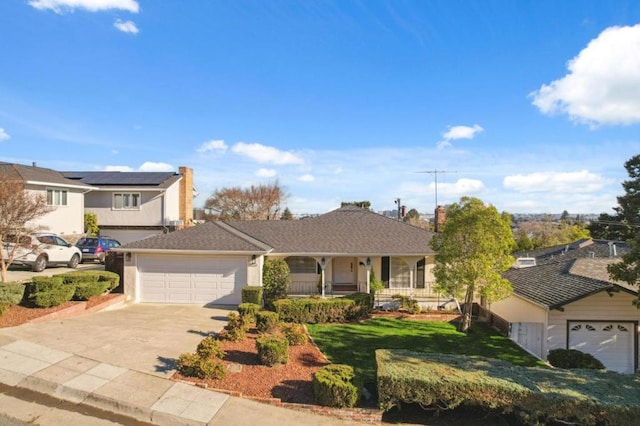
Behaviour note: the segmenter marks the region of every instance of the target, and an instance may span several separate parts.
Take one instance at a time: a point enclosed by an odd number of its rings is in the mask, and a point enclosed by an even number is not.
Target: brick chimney
[[[183,223],[183,227],[189,227],[193,225],[193,191],[194,187],[193,180],[193,169],[188,167],[181,166],[179,168],[179,172],[182,176],[179,187],[179,216]]]
[[[439,232],[441,230],[445,223],[446,219],[446,211],[444,206],[440,205],[439,204],[435,210],[435,214],[434,227],[435,232]]]

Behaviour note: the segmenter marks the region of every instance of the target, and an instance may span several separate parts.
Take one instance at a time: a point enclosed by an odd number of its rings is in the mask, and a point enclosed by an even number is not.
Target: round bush
[[[605,366],[600,361],[590,354],[584,353],[574,349],[555,349],[548,352],[547,359],[552,366],[564,369],[572,369],[576,368],[581,369],[597,369],[595,370],[605,369]]]
[[[256,346],[258,353],[258,359],[262,365],[271,366],[282,364],[287,364],[288,360],[288,355],[289,343],[285,336],[268,335],[266,334],[256,339]]]
[[[268,311],[259,311],[256,315],[256,327],[259,332],[264,333],[270,333],[276,330],[278,326],[279,320],[279,316],[276,312]]]
[[[359,394],[358,388],[352,382],[354,375],[354,371],[351,366],[342,364],[331,364],[319,369],[313,376],[313,382],[314,398],[317,403],[324,406],[343,408],[348,407],[354,407],[358,400]]]
[[[238,305],[238,311],[241,316],[248,316],[251,322],[256,322],[256,315],[261,309],[259,304],[253,303],[242,303]]]
[[[220,342],[213,337],[209,336],[203,339],[197,346],[196,353],[202,358],[215,358],[222,359],[225,354],[224,350],[220,346]]]
[[[296,346],[303,345],[307,343],[308,339],[304,326],[302,324],[292,323],[288,323],[286,324],[282,324],[281,328],[283,332],[287,339],[290,346]]]
[[[0,283],[0,302],[5,301],[10,305],[15,305],[20,303],[23,299],[25,291],[25,285],[21,283],[17,282],[9,282],[5,283]]]

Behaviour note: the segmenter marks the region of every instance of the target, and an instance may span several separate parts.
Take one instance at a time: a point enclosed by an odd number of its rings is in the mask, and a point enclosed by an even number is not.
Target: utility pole
[[[402,210],[401,204],[401,200],[402,199],[398,198],[393,202],[397,204],[397,219],[400,220],[402,219],[402,214],[401,210]]]

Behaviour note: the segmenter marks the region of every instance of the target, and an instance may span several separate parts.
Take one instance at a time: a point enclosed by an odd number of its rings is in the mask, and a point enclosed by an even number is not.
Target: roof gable
[[[346,254],[355,255],[409,255],[422,256],[434,253],[429,244],[434,233],[355,207],[346,207],[316,217],[290,221],[283,220],[271,221],[240,221],[210,222],[180,231],[128,244],[124,248],[170,250],[238,250],[238,239],[245,242],[241,247],[264,253],[267,246],[270,253],[279,254],[334,255]]]
[[[0,172],[12,177],[18,178],[26,183],[37,184],[49,184],[51,185],[81,188],[90,188],[90,186],[83,183],[68,179],[61,173],[51,169],[38,167],[35,165],[29,166],[18,164],[0,162]]]

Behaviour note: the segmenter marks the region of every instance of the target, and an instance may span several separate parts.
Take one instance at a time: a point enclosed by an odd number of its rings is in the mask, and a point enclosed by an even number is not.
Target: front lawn
[[[466,355],[477,355],[504,360],[520,366],[547,365],[528,353],[507,338],[500,335],[486,324],[475,323],[467,334],[458,332],[455,324],[443,322],[433,322],[402,319],[376,318],[359,323],[345,324],[308,324],[308,329],[316,344],[332,363],[349,364],[354,367],[356,375],[364,384],[376,384],[376,372],[375,349],[404,349],[412,351]],[[371,390],[374,386],[366,386]]]

